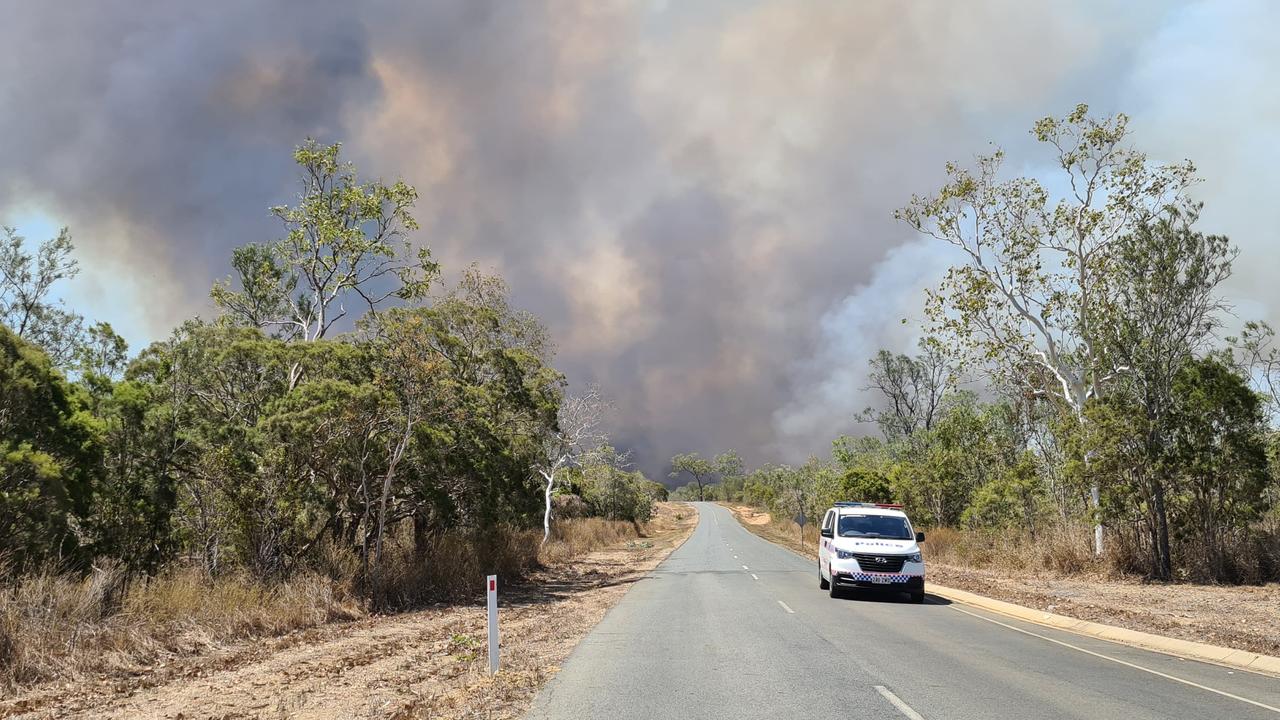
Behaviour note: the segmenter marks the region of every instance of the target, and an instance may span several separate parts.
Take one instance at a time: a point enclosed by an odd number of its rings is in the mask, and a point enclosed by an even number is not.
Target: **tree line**
[[[552,501],[566,512],[642,522],[665,491],[633,471],[603,433],[575,434],[565,410],[590,411],[598,426],[604,404],[596,390],[583,399],[566,396],[566,379],[552,366],[553,344],[538,318],[513,306],[504,281],[469,268],[449,289],[440,289],[441,271],[427,250],[410,246],[416,191],[403,182],[362,181],[337,146],[308,141],[295,152],[300,180],[297,204],[271,208],[284,230],[281,240],[237,248],[231,260],[234,275],[211,290],[219,313],[214,319],[193,318],[131,358],[123,340],[105,322],[91,326],[51,296],[52,285],[77,274],[67,231],[31,250],[13,228],[0,251],[0,560],[10,577],[51,566],[80,571],[102,558],[124,563],[133,573],[154,573],[177,561],[203,566],[211,576],[235,568],[268,579],[286,576],[335,547],[358,556],[362,581],[372,595],[390,542],[419,546],[444,532],[462,532],[483,546],[505,529],[549,526]]]
[[[1280,578],[1280,469],[1275,421],[1280,411],[1280,358],[1270,326],[1250,321],[1238,337],[1223,337],[1223,325],[1231,311],[1219,293],[1239,253],[1227,238],[1197,229],[1201,208],[1191,194],[1198,180],[1191,162],[1157,164],[1132,146],[1127,116],[1095,117],[1083,104],[1065,117],[1042,119],[1031,131],[1048,151],[1052,172],[1044,177],[1006,177],[1000,151],[978,158],[973,167],[949,163],[946,183],[935,193],[914,197],[896,216],[920,233],[954,248],[961,259],[927,295],[919,352],[910,355],[881,351],[869,362],[869,387],[879,402],[855,419],[876,424],[880,436],[836,438],[831,455],[796,468],[774,464],[747,474],[677,458],[672,467],[684,472],[704,471],[697,485],[721,478],[706,495],[814,516],[836,498],[902,502],[919,524],[1019,534],[1033,540],[1049,526],[1067,526],[1122,569],[1154,578],[1249,582]],[[679,496],[698,496],[698,486],[685,486]]]

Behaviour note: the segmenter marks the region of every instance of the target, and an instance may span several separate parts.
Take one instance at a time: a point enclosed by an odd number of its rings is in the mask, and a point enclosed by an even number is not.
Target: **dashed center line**
[[[795,611],[788,606],[784,601],[778,600],[778,604],[789,614],[795,614]]]
[[[745,564],[741,566],[744,570],[748,570],[749,572],[749,567]]]
[[[756,574],[752,573],[751,575],[754,580],[759,580],[758,576]]]
[[[922,716],[913,709],[884,686],[877,685],[875,688],[880,694],[905,716],[911,720],[924,720]]]

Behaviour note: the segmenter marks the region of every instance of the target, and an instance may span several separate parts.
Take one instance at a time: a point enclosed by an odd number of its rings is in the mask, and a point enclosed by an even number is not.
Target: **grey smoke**
[[[1152,152],[1194,157],[1212,180],[1203,187],[1213,220],[1256,256],[1267,251],[1260,211],[1275,163],[1275,99],[1267,87],[1276,70],[1264,4],[785,2],[456,2],[174,4],[150,2],[12,4],[0,31],[10,61],[0,67],[1,209],[35,203],[71,226],[103,292],[103,315],[130,316],[156,339],[184,317],[207,311],[208,284],[226,273],[230,247],[276,234],[265,207],[291,198],[290,148],[307,135],[345,142],[348,154],[367,173],[407,179],[421,191],[419,239],[454,271],[473,261],[507,276],[518,302],[546,319],[560,348],[557,363],[577,385],[597,381],[618,402],[615,435],[655,477],[673,452],[737,449],[752,463],[820,452],[870,400],[861,390],[866,358],[881,346],[907,351],[918,337],[919,294],[945,265],[945,254],[890,220],[892,209],[940,183],[942,162],[986,151],[989,139],[1007,146],[1016,172],[1038,167],[1026,130],[1034,119],[1088,101],[1103,112],[1126,110]],[[1261,269],[1242,273],[1236,291],[1261,313],[1274,306]],[[145,304],[108,288],[118,275]]]

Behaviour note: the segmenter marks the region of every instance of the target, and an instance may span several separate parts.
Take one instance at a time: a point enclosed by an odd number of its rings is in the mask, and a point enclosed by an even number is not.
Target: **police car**
[[[912,602],[923,603],[925,568],[919,546],[924,540],[924,533],[914,531],[900,505],[859,502],[838,502],[825,513],[821,526],[818,564],[819,586],[837,598],[842,590],[857,588],[890,590],[910,593]]]

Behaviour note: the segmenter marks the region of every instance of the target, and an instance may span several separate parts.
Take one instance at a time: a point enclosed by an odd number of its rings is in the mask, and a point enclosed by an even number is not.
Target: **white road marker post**
[[[488,646],[489,668],[490,674],[496,674],[499,668],[499,636],[497,598],[497,575],[488,575],[487,580],[487,609],[488,631]]]

